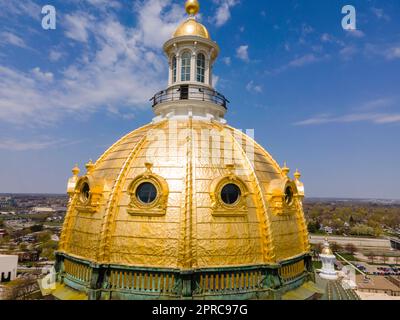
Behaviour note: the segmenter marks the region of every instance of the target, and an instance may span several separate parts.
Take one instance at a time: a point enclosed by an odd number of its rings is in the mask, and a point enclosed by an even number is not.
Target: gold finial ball
[[[300,180],[301,176],[302,176],[298,169],[297,169],[294,175],[294,176],[296,180]]]
[[[87,170],[87,173],[91,173],[92,169],[93,170],[95,165],[92,161],[91,159],[85,166]]]
[[[287,167],[287,163],[285,161],[284,166],[282,169],[283,174],[287,177],[290,171],[291,170]]]
[[[190,16],[195,15],[199,12],[200,8],[200,4],[199,4],[198,0],[187,0],[185,6],[186,11]]]
[[[72,172],[74,176],[78,176],[80,172],[80,170],[77,164],[76,164],[74,168],[73,167]]]

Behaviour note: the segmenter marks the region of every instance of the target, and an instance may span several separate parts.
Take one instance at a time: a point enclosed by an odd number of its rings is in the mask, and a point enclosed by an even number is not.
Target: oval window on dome
[[[224,203],[228,205],[233,205],[237,203],[240,198],[241,194],[241,191],[239,187],[235,184],[228,184],[224,186],[221,191],[221,198]]]
[[[145,204],[150,204],[154,202],[156,200],[157,196],[157,190],[155,186],[151,183],[150,182],[146,182],[139,185],[136,190],[136,196],[139,201]]]
[[[285,190],[285,201],[287,205],[291,205],[293,202],[293,193],[294,195],[292,187],[288,186]]]
[[[82,186],[80,192],[80,199],[82,203],[87,203],[89,201],[90,195],[90,188],[89,184],[85,182]]]

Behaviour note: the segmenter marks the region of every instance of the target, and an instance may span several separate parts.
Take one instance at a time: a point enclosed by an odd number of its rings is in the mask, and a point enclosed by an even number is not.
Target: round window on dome
[[[292,186],[291,188],[290,186],[285,189],[285,201],[287,205],[291,205],[293,202],[293,191]]]
[[[157,196],[157,189],[153,184],[149,182],[146,182],[139,185],[136,190],[136,196],[139,201],[144,204],[151,204],[156,200]]]
[[[82,203],[87,203],[89,201],[90,195],[90,188],[89,184],[85,182],[82,186],[81,188],[80,195],[80,199]]]
[[[221,191],[221,198],[224,203],[228,205],[232,205],[236,204],[239,200],[241,195],[241,191],[239,187],[235,184],[228,184],[224,186]]]

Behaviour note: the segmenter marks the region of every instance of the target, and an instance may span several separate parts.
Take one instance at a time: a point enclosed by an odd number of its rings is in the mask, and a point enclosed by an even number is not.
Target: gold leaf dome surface
[[[187,269],[253,265],[278,262],[308,251],[307,243],[308,235],[305,227],[299,223],[302,216],[301,207],[294,206],[289,215],[279,216],[271,211],[276,204],[269,199],[267,191],[271,181],[287,181],[279,166],[265,150],[245,134],[226,125],[212,122],[180,119],[176,124],[176,131],[172,132],[168,121],[153,123],[131,132],[116,143],[101,156],[88,174],[80,179],[89,183],[91,190],[91,199],[96,209],[89,210],[79,202],[79,181],[75,194],[71,200],[60,241],[60,253],[101,264]],[[166,198],[164,214],[149,215],[145,212],[131,212],[133,195],[129,188],[139,176],[146,180],[151,173],[166,181],[162,191]],[[247,188],[248,194],[242,207],[229,212],[217,212],[212,196],[213,183],[225,175],[230,176],[233,172]],[[214,141],[222,141],[211,148],[218,154],[206,159],[200,156],[204,143],[203,130],[210,132]],[[182,149],[174,160],[169,159],[161,149],[155,147],[154,142],[167,147],[173,140],[177,147]],[[230,166],[220,159],[227,148],[223,141],[227,142],[233,156]],[[246,154],[246,146],[254,145],[254,163]]]
[[[197,36],[210,40],[211,38],[209,33],[206,27],[197,21],[193,18],[189,18],[180,25],[175,32],[173,36],[175,39],[175,37],[188,36]]]

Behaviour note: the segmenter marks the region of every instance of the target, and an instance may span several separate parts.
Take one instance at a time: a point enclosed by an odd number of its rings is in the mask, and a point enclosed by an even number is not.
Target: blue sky
[[[301,169],[308,197],[399,198],[400,164],[400,4],[398,0],[358,1],[283,0],[279,1],[221,0],[201,0],[201,19],[222,49],[215,70],[218,90],[228,97],[231,103],[227,118],[230,124],[241,129],[255,129],[256,138],[281,165],[286,159],[292,170]],[[121,136],[150,121],[153,116],[149,100],[154,93],[166,87],[168,66],[160,48],[185,16],[183,1],[154,0],[132,1],[97,0],[39,1],[0,0],[0,192],[41,192],[64,193],[71,168],[77,162],[82,169],[89,159],[95,159]],[[57,8],[57,30],[43,30],[41,26],[41,7],[47,3]],[[357,11],[357,31],[344,31],[341,25],[342,7],[347,4],[353,4]]]

